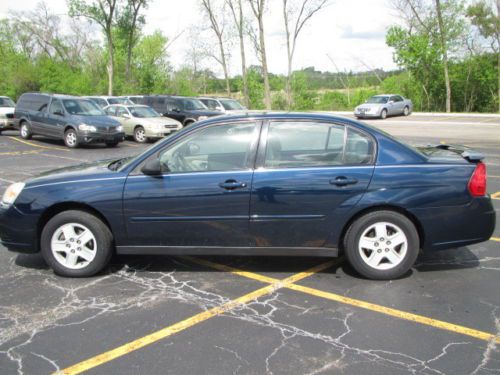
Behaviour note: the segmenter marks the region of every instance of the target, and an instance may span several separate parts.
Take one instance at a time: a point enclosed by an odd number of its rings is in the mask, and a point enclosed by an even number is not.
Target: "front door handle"
[[[334,179],[330,180],[330,184],[338,186],[342,186],[353,185],[357,183],[359,181],[355,178],[351,178],[344,176],[339,176]]]
[[[246,183],[237,181],[235,180],[227,180],[224,182],[219,183],[219,187],[220,187],[227,190],[234,190],[240,188],[244,188],[248,185]]]

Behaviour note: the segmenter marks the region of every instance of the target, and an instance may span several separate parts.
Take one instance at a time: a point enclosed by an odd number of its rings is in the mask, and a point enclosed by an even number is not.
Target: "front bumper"
[[[112,143],[117,142],[122,142],[125,138],[125,132],[113,133],[107,133],[93,132],[83,133],[78,134],[77,136],[79,143],[89,144],[92,143],[103,143],[108,142]]]
[[[159,131],[155,131],[146,129],[146,137],[151,138],[162,138],[170,135],[179,130],[181,129],[170,129],[166,128]]]
[[[23,213],[14,205],[7,207],[5,207],[0,204],[0,244],[2,245],[11,251],[23,253],[34,253],[38,252],[37,231],[37,215],[28,215]]]
[[[376,118],[380,116],[380,114],[379,112],[375,113],[371,112],[367,112],[355,111],[354,113],[355,117],[364,118]]]
[[[0,118],[0,130],[11,130],[15,129],[15,119],[11,118]]]

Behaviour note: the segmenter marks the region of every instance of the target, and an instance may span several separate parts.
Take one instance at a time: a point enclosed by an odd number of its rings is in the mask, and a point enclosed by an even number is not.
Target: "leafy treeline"
[[[289,62],[288,74],[277,75],[267,71],[267,56],[265,52],[266,27],[264,14],[269,8],[268,0],[200,0],[199,14],[208,22],[194,28],[191,46],[186,46],[186,64],[176,69],[169,64],[169,43],[175,41],[176,35],[166,36],[159,30],[147,35],[143,30],[146,20],[144,14],[151,0],[68,0],[68,18],[57,15],[42,2],[32,11],[12,13],[9,18],[0,20],[0,94],[17,98],[25,91],[44,91],[78,95],[103,94],[125,95],[129,94],[230,95],[241,100],[253,109],[336,110],[350,110],[371,95],[379,93],[399,93],[412,99],[418,111],[464,111],[497,112],[499,107],[499,64],[500,24],[494,2],[476,1],[466,7],[461,0],[392,0],[402,22],[387,31],[386,42],[394,51],[394,58],[401,70],[388,72],[373,69],[363,72],[340,71],[331,59],[333,72],[318,71],[311,67],[299,70],[291,69],[295,52],[295,42],[306,23],[327,4],[326,0],[273,0],[275,5],[281,3]],[[239,45],[242,63],[240,72],[230,77],[228,66],[231,55],[226,51],[229,45]],[[217,77],[213,70],[199,67],[207,66],[206,61],[212,61],[224,68],[224,77]],[[256,55],[259,65],[247,66],[245,60],[250,53]],[[198,27],[213,31],[213,38],[207,37]],[[253,49],[244,48],[251,44]]]

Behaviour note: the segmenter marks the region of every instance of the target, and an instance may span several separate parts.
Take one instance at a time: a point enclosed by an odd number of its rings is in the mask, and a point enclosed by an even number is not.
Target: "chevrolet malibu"
[[[454,248],[489,240],[495,225],[495,212],[486,190],[486,168],[481,155],[471,150],[445,146],[413,148],[370,126],[345,118],[311,114],[251,114],[239,116],[218,117],[195,124],[155,144],[138,156],[56,170],[11,186],[5,192],[0,207],[0,242],[9,250],[27,253],[41,252],[48,264],[60,275],[76,277],[93,275],[104,268],[113,254],[198,254],[336,256],[343,252],[354,269],[366,278],[389,279],[401,277],[409,271],[420,252]]]

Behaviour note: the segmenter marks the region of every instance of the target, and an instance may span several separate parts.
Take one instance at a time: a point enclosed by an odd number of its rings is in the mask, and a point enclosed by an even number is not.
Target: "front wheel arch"
[[[114,233],[112,228],[105,216],[92,206],[83,203],[77,202],[64,202],[62,203],[58,203],[48,208],[43,212],[38,221],[37,226],[37,239],[36,246],[37,252],[40,252],[40,246],[41,234],[44,227],[48,222],[52,218],[58,214],[65,211],[72,210],[78,210],[86,212],[95,216],[101,220],[108,228],[112,234],[114,239]]]
[[[361,210],[355,213],[347,222],[344,226],[338,240],[338,247],[339,251],[344,252],[344,243],[346,234],[348,230],[355,221],[359,218],[369,213],[377,211],[392,211],[400,214],[408,218],[413,224],[417,230],[421,250],[424,246],[425,242],[425,233],[421,224],[419,220],[411,213],[405,209],[401,207],[393,205],[380,205],[376,206],[372,206]]]

